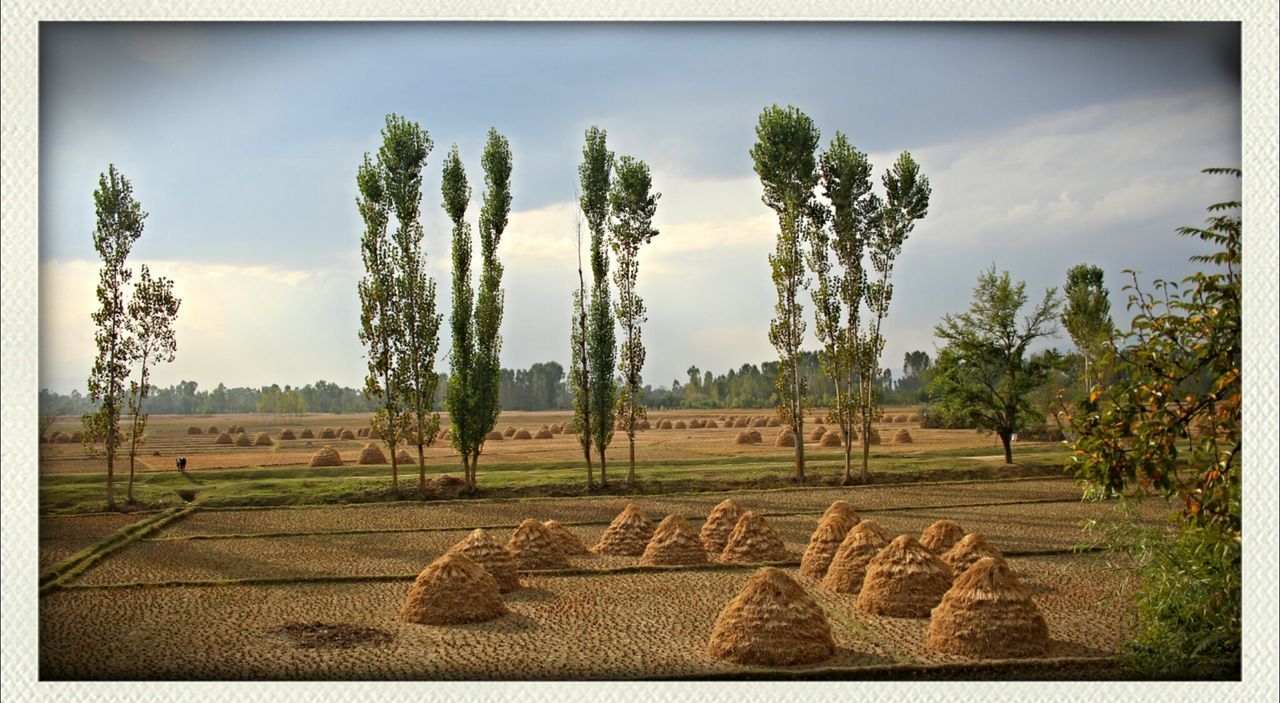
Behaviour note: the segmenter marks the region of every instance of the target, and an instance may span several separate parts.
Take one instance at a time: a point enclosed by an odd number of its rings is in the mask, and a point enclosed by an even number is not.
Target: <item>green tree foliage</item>
[[[1241,575],[1242,349],[1241,202],[1229,201],[1209,206],[1210,217],[1203,227],[1181,227],[1178,234],[1199,238],[1213,247],[1213,253],[1191,259],[1210,266],[1176,283],[1156,280],[1151,293],[1144,291],[1133,271],[1125,288],[1134,317],[1128,332],[1118,333],[1115,344],[1104,349],[1097,360],[1098,375],[1112,380],[1095,388],[1072,412],[1069,423],[1078,435],[1071,466],[1098,492],[1137,498],[1152,492],[1176,500],[1181,508],[1180,529],[1173,534],[1149,529],[1123,532],[1123,548],[1138,557],[1137,635],[1129,650],[1129,662],[1147,676],[1238,676],[1241,657]],[[1207,174],[1241,176],[1238,169],[1208,169]]]
[[[646,353],[641,337],[641,326],[646,320],[644,303],[637,290],[639,266],[638,257],[640,247],[650,242],[659,232],[652,226],[660,193],[651,192],[652,180],[647,164],[629,156],[622,156],[615,162],[615,173],[609,193],[611,247],[618,264],[613,277],[619,292],[619,299],[615,311],[623,336],[618,369],[624,379],[618,398],[616,412],[628,439],[629,449],[628,488],[635,489],[635,435],[637,422],[647,416],[641,395],[641,375]]]
[[[1012,463],[1011,437],[1030,421],[1043,424],[1043,414],[1038,418],[1029,394],[1046,380],[1051,364],[1043,355],[1033,356],[1027,352],[1034,340],[1056,334],[1055,322],[1060,304],[1055,289],[1046,290],[1042,300],[1019,323],[1019,314],[1028,302],[1024,282],[1013,283],[1008,272],[997,273],[994,265],[980,274],[969,311],[961,314],[946,314],[934,334],[945,343],[936,362],[932,387],[944,412],[966,420],[974,426],[996,432],[1003,445],[1006,463]]]
[[[127,497],[129,504],[134,502],[135,461],[139,444],[144,436],[148,416],[144,409],[144,405],[153,387],[150,383],[150,375],[155,365],[172,362],[176,354],[177,343],[173,325],[176,320],[181,302],[173,293],[173,281],[163,277],[152,277],[148,267],[143,264],[127,310],[128,316],[126,324],[132,343],[132,362],[138,366],[138,379],[130,381],[129,398],[129,410],[132,417],[131,429],[128,433],[129,475]]]
[[[1086,390],[1092,390],[1089,369],[1091,359],[1096,357],[1099,350],[1111,337],[1114,326],[1110,313],[1109,291],[1103,286],[1103,271],[1098,267],[1086,264],[1079,264],[1068,270],[1067,282],[1064,288],[1065,305],[1061,321],[1083,358]]]
[[[120,418],[125,401],[125,385],[130,375],[133,346],[128,330],[126,296],[133,272],[125,265],[133,243],[141,236],[147,214],[133,197],[132,184],[111,163],[106,174],[101,174],[98,187],[93,194],[97,223],[93,236],[94,247],[102,262],[96,291],[99,307],[91,316],[95,326],[96,357],[88,378],[89,401],[98,404],[96,411],[82,416],[85,447],[90,451],[98,441],[104,445],[107,473],[106,497],[108,509],[115,509],[114,490],[114,462],[120,442]]]
[[[617,350],[611,299],[608,251],[605,244],[609,213],[609,195],[613,157],[606,145],[606,132],[594,126],[586,131],[583,158],[579,171],[582,192],[579,203],[590,232],[590,260],[593,279],[585,329],[589,383],[590,424],[588,429],[600,462],[601,485],[608,486],[606,453],[613,436],[618,389],[613,373],[616,363]]]
[[[452,307],[450,321],[452,336],[452,349],[450,355],[450,371],[445,401],[452,425],[450,435],[452,446],[461,456],[465,476],[471,477],[471,461],[474,454],[475,412],[477,405],[477,391],[474,380],[476,348],[473,325],[474,299],[471,277],[472,240],[470,227],[464,218],[472,194],[455,144],[444,162],[442,178],[443,207],[453,224],[452,237]]]
[[[780,224],[775,251],[769,258],[777,296],[775,315],[770,325],[769,338],[779,355],[779,370],[776,386],[780,400],[777,411],[782,422],[790,427],[797,438],[803,437],[803,415],[806,408],[806,387],[797,368],[797,359],[806,328],[802,314],[801,292],[807,287],[802,244],[807,234],[822,226],[823,211],[815,203],[814,191],[819,179],[816,156],[820,133],[810,118],[796,108],[773,105],[762,110],[756,129],[757,140],[750,151],[755,170],[763,187],[763,202],[774,210]],[[804,444],[798,440],[795,444],[794,480],[804,480]]]
[[[588,318],[586,306],[587,295],[582,262],[582,208],[574,209],[574,228],[579,286],[572,294],[572,308],[570,330],[571,356],[569,378],[573,412],[572,428],[583,450],[587,473],[587,491],[594,490],[592,449],[591,378],[587,341],[588,337]],[[579,194],[575,185],[575,198]]]

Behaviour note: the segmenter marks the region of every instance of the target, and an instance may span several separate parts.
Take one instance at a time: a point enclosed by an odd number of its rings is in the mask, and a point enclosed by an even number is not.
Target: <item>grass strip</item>
[[[39,595],[44,596],[66,587],[75,579],[106,557],[133,542],[164,527],[172,522],[185,516],[195,510],[194,506],[179,508],[171,508],[146,519],[131,524],[113,533],[102,540],[79,551],[39,575]]]

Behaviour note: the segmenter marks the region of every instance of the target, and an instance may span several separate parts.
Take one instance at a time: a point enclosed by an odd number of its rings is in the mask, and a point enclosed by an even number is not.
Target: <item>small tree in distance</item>
[[[139,379],[130,382],[129,407],[133,420],[128,434],[129,476],[127,496],[129,504],[134,502],[135,463],[138,447],[144,435],[148,416],[144,411],[144,403],[151,390],[150,374],[155,364],[172,362],[176,354],[177,344],[173,327],[181,302],[173,293],[173,282],[165,277],[152,277],[148,267],[143,265],[129,305],[127,325],[132,341],[133,359],[139,367]]]
[[[1096,357],[1102,345],[1110,339],[1114,326],[1110,313],[1109,293],[1103,285],[1103,272],[1100,267],[1080,263],[1068,270],[1067,281],[1064,290],[1066,305],[1062,315],[1062,322],[1083,358],[1086,393],[1092,390],[1092,380],[1089,372],[1091,360]]]

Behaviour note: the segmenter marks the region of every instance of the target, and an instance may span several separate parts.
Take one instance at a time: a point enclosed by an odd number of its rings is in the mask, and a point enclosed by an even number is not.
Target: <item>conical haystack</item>
[[[524,570],[568,568],[569,564],[567,556],[561,550],[556,540],[545,526],[537,520],[530,518],[522,521],[506,545],[507,549],[512,555],[518,568]]]
[[[567,556],[572,556],[586,554],[588,550],[578,537],[558,520],[550,520],[543,523],[562,552]]]
[[[909,421],[913,423],[919,423],[923,421],[923,416],[919,414],[914,414],[909,416]]]
[[[188,426],[186,431],[188,435],[198,435],[203,434],[203,429],[197,426]]]
[[[931,609],[938,604],[944,594],[951,586],[951,569],[933,553],[909,535],[901,535],[878,553],[869,563],[857,603],[862,610],[878,615],[921,618],[928,617]]]
[[[297,438],[296,434],[290,429],[285,429],[280,432],[279,439],[282,440],[293,440]]]
[[[647,544],[654,533],[654,526],[634,504],[629,503],[619,515],[610,523],[593,549],[594,553],[621,556],[639,556],[643,554]]]
[[[398,465],[417,465],[417,460],[404,449],[397,450],[396,459]]]
[[[248,434],[242,432],[236,436],[234,444],[237,446],[244,447],[253,445],[253,441]]]
[[[356,435],[359,438],[367,438],[370,431],[370,427],[362,427],[357,430]]]
[[[528,430],[521,428],[512,435],[512,438],[518,440],[529,440],[533,438],[532,434]]]
[[[306,439],[311,439],[315,438],[314,432],[309,428],[303,428],[299,434],[299,438]]]
[[[368,443],[362,450],[358,457],[357,464],[364,465],[380,465],[388,463],[386,456],[380,447],[373,443]]]
[[[752,443],[757,444],[762,443],[762,435],[758,430],[754,429],[750,429],[747,433],[752,439]]]
[[[504,436],[502,432],[494,430],[486,433],[485,437],[486,441],[500,441],[504,439]]]
[[[509,426],[503,430],[503,436],[509,438],[513,437],[516,432],[516,428],[512,427],[513,426]]]
[[[776,435],[774,443],[775,447],[795,447],[795,436],[790,430],[783,430]]]
[[[319,439],[336,439],[337,435],[333,428],[326,427],[321,430],[319,434]]]
[[[206,433],[209,434],[216,435],[220,432],[218,426],[211,426],[207,428]]]
[[[713,508],[704,522],[699,536],[704,549],[709,553],[718,556],[723,550],[738,521],[745,511],[738,503],[731,499],[726,499]]]
[[[553,434],[547,429],[541,429],[534,434],[534,439],[553,439]]]
[[[710,429],[719,429],[719,424],[714,420],[707,420],[704,427]]]
[[[401,620],[422,624],[443,625],[485,621],[497,618],[509,612],[501,598],[498,584],[492,575],[477,563],[459,554],[447,554],[437,559],[419,574],[403,604],[400,614]]]
[[[688,427],[687,423],[682,420],[677,420],[673,425],[673,429],[681,430],[682,429],[687,429]]]
[[[497,582],[500,592],[504,593],[520,589],[520,584],[515,560],[500,540],[484,529],[475,529],[467,537],[449,549],[448,554],[461,554],[484,568]]]
[[[755,442],[752,436],[749,432],[739,432],[734,439],[734,445],[753,445]]]
[[[758,417],[753,420],[750,427],[756,428],[765,427],[769,427],[769,422],[768,418],[764,417]]]
[[[670,430],[674,428],[670,420],[664,419],[659,421],[656,426],[656,429],[661,430]]]
[[[836,501],[824,513],[811,537],[801,562],[800,573],[810,578],[820,579],[824,577],[835,554],[849,532],[858,522],[858,518],[849,504],[843,501]]]
[[[750,423],[748,418],[738,418],[734,423],[734,428],[748,428]]]
[[[866,434],[866,443],[870,445],[877,445],[881,444],[881,438],[878,431],[873,427],[868,430]]]
[[[641,420],[636,424],[636,429],[641,430],[650,430],[651,426],[648,420]]]
[[[843,442],[841,433],[837,431],[830,431],[823,435],[819,443],[819,447],[839,447],[843,446]]]
[[[809,438],[812,441],[820,441],[827,432],[827,428],[821,425],[817,427],[810,433]]]
[[[987,557],[980,560],[962,574],[933,611],[926,639],[926,649],[976,658],[1004,658],[1043,655],[1048,648],[1049,638],[1046,622],[1027,591],[1012,574],[1003,560]]]
[[[941,555],[941,559],[952,568],[953,577],[957,578],[980,559],[989,557],[1003,560],[1003,554],[997,549],[984,540],[980,533],[970,533],[963,538],[950,549]]]
[[[905,429],[899,429],[894,435],[892,439],[892,443],[899,444],[904,444],[913,443],[913,439],[908,430],[904,428]]]
[[[343,429],[339,434],[340,439],[345,440],[352,440],[356,439],[355,433],[352,431],[347,429]]]
[[[700,429],[705,428],[706,421],[701,419],[695,419],[690,421],[688,425],[690,429]]]
[[[706,554],[698,535],[688,521],[683,516],[673,513],[664,518],[659,524],[643,553],[640,563],[644,565],[679,565],[706,563]]]
[[[749,510],[740,517],[721,554],[720,561],[727,563],[752,563],[782,561],[787,559],[788,555],[784,543],[779,535],[763,516]]]
[[[343,461],[339,453],[331,447],[326,445],[312,457],[309,463],[309,467],[342,466]]]
[[[889,543],[882,530],[874,521],[862,521],[853,527],[842,541],[832,559],[822,582],[822,588],[840,593],[856,594],[861,590],[868,564]]]
[[[267,432],[260,432],[256,434],[253,442],[255,446],[273,446],[273,442]]]
[[[947,551],[963,538],[965,533],[962,527],[956,523],[949,520],[942,519],[935,522],[924,531],[919,540],[922,545],[936,554],[941,554]]]
[[[721,611],[713,628],[707,651],[713,657],[744,664],[785,665],[814,663],[830,657],[835,651],[835,644],[825,612],[801,586],[779,569],[767,566],[756,572],[746,583],[737,596]]]
[[[217,435],[214,442],[215,444],[224,445],[230,445],[234,443],[229,433],[223,432]]]

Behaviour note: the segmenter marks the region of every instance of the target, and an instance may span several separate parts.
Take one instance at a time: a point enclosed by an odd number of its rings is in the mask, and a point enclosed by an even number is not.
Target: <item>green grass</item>
[[[184,475],[170,471],[139,473],[135,480],[136,510],[148,510],[186,505],[178,490],[195,490],[195,502],[202,507],[274,506],[377,502],[390,501],[390,466],[346,466],[338,467],[261,467],[192,471]],[[998,478],[1015,476],[1060,475],[1069,451],[1059,444],[1022,446],[1015,454],[1016,466],[966,457],[999,455],[998,447],[903,453],[871,453],[871,473],[873,484],[937,480]],[[637,461],[638,494],[655,494],[790,486],[791,468],[787,460],[754,456],[734,456],[692,460]],[[577,495],[584,493],[585,473],[580,462],[486,463],[482,457],[478,475],[482,498]],[[39,493],[40,513],[45,515],[93,513],[104,509],[104,476],[100,473],[42,474]],[[842,475],[841,455],[836,451],[811,453],[807,463],[807,485],[834,485]],[[400,472],[401,489],[408,492],[416,488],[417,472],[413,467]],[[620,491],[625,478],[626,464],[615,463],[611,475],[614,488]],[[430,466],[428,474],[457,473],[456,467]],[[117,494],[124,490],[124,481],[117,482]]]
[[[43,596],[61,589],[74,580],[98,562],[134,541],[153,533],[196,509],[191,506],[183,508],[174,508],[154,514],[122,528],[96,543],[77,552],[39,575],[39,594]]]

